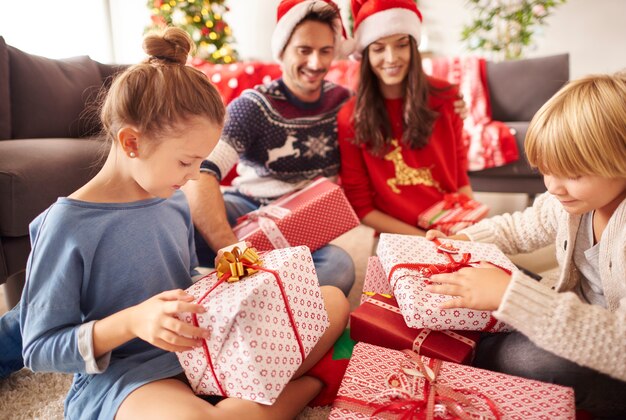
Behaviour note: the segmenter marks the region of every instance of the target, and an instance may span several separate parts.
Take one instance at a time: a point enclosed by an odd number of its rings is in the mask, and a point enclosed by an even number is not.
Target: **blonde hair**
[[[225,114],[225,107],[217,90],[203,73],[185,64],[194,44],[189,35],[180,28],[169,27],[160,33],[149,34],[144,37],[143,48],[149,57],[143,62],[132,66],[117,76],[107,94],[101,109],[100,115],[105,133],[110,140],[114,140],[117,132],[123,125],[131,125],[144,134],[159,139],[165,137],[169,131],[186,122],[190,117],[197,116],[205,117],[219,126],[223,125]]]
[[[530,123],[525,142],[526,154],[531,165],[538,168],[542,173],[568,177],[586,175],[594,175],[609,178],[626,178],[626,75],[622,74],[612,75],[592,75],[570,82],[541,107]]]

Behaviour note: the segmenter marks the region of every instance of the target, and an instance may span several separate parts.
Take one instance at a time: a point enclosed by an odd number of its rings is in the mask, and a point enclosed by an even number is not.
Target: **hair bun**
[[[165,63],[169,63],[185,65],[189,54],[192,50],[194,46],[191,38],[187,32],[179,28],[173,27],[168,27],[161,32],[152,33],[145,36],[143,42],[143,49],[150,57],[149,61],[155,61]]]

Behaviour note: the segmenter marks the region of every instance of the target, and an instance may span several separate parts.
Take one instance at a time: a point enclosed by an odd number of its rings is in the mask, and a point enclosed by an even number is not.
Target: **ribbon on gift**
[[[332,406],[360,413],[370,417],[376,416],[385,418],[389,415],[405,420],[420,419],[433,420],[436,414],[446,415],[452,413],[459,419],[465,420],[494,418],[500,420],[500,414],[496,405],[490,398],[479,392],[465,389],[456,389],[444,384],[439,381],[439,373],[442,362],[436,359],[430,358],[428,365],[424,364],[422,358],[411,350],[406,350],[402,352],[408,356],[400,367],[400,373],[395,372],[389,375],[386,382],[387,387],[368,401],[364,401],[354,398],[338,396]],[[484,401],[493,416],[477,415],[467,395],[472,395]],[[345,379],[371,388],[371,384],[355,377],[346,375]]]
[[[258,268],[254,268],[254,267],[263,265],[258,254],[254,248],[246,248],[242,254],[238,247],[234,247],[232,251],[224,252],[218,262],[216,271],[218,275],[218,279],[223,279],[230,283],[238,281],[242,278],[258,272]]]
[[[473,200],[467,196],[463,194],[455,193],[444,194],[443,201],[443,208],[447,210],[453,209],[459,207],[468,210],[478,207],[478,203]]]
[[[465,224],[462,227],[476,223],[484,216],[485,212],[478,211],[481,204],[475,201],[463,194],[455,193],[444,194],[440,210],[433,215],[426,221],[422,221],[421,227],[427,229],[431,229],[451,227],[458,224]],[[461,211],[455,211],[453,214],[466,216],[462,218],[457,217],[455,218],[448,214],[450,210],[454,210],[459,208]],[[429,213],[428,209],[425,213]],[[420,214],[420,221],[422,217]]]
[[[259,271],[264,271],[273,275],[280,290],[287,314],[298,345],[303,362],[306,356],[303,344],[299,335],[286,292],[283,284],[277,271],[264,267],[262,261],[254,248],[247,248],[242,252],[235,246],[231,252],[224,252],[217,265],[218,281],[203,295],[198,299],[197,304],[201,304],[210,294],[214,290],[223,283],[230,284],[239,281],[243,278]],[[215,371],[206,340],[202,340],[202,345],[207,362],[213,378],[222,396],[227,396],[219,380]],[[197,313],[192,314],[193,325],[199,328]]]
[[[269,205],[263,206],[256,210],[246,214],[237,219],[237,223],[247,223],[257,222],[261,230],[276,249],[287,248],[291,246],[276,224],[276,220],[282,219],[291,213],[291,210],[275,205]]]
[[[415,270],[420,278],[424,279],[425,283],[430,284],[429,277],[435,274],[448,273],[455,272],[465,267],[472,267],[480,262],[470,261],[471,257],[471,253],[463,253],[460,261],[456,261],[452,256],[455,252],[456,248],[449,243],[442,244],[437,237],[432,241],[437,247],[437,252],[445,255],[451,261],[446,264],[431,264],[409,263],[402,263],[394,265],[391,269],[388,276],[388,280],[391,286],[392,277],[395,271],[402,268]],[[490,331],[497,323],[497,319],[491,315],[489,321],[482,331]],[[503,267],[494,264],[494,266],[504,271],[508,274],[511,274],[511,271]],[[398,280],[407,276],[401,276],[392,287],[394,287]]]
[[[422,345],[433,330],[426,328],[422,328],[412,343],[412,350],[418,354],[420,354]],[[476,346],[476,342],[453,331],[447,330],[442,330],[437,332],[439,332],[459,341],[467,345],[474,351]],[[401,315],[403,315],[398,307],[376,299],[369,299],[363,304],[370,304],[375,305],[383,309]],[[381,296],[388,297],[382,294],[377,294]]]

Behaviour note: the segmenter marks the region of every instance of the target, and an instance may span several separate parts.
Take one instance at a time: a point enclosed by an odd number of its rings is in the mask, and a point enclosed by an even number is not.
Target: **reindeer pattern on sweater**
[[[220,180],[237,164],[237,176],[232,185],[240,192],[261,201],[278,197],[301,187],[319,175],[331,178],[337,177],[340,162],[337,141],[337,129],[336,116],[339,109],[351,94],[347,89],[324,81],[321,98],[315,103],[301,102],[291,94],[279,78],[268,85],[260,85],[245,91],[228,106],[228,116],[221,139],[213,152],[202,164],[201,170],[215,174]]]

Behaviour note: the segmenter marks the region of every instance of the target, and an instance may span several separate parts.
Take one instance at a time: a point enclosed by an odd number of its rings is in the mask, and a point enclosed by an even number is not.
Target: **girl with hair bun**
[[[121,73],[114,81],[104,100],[100,114],[104,130],[112,145],[103,167],[92,180],[67,197],[61,197],[29,225],[32,245],[20,311],[25,365],[34,371],[52,371],[74,373],[74,380],[65,402],[65,416],[70,419],[205,418],[228,418],[247,415],[253,418],[293,418],[323,387],[319,380],[303,374],[327,351],[344,328],[347,317],[347,305],[339,288],[322,290],[332,325],[273,406],[263,406],[249,401],[227,398],[213,404],[193,394],[174,352],[201,346],[209,331],[185,323],[174,316],[179,312],[203,313],[205,309],[183,290],[191,285],[197,262],[194,243],[194,231],[187,200],[180,188],[199,174],[200,163],[213,149],[220,135],[226,111],[216,89],[201,72],[185,65],[192,41],[181,29],[167,28],[163,33],[146,36],[143,45],[149,58]]]

